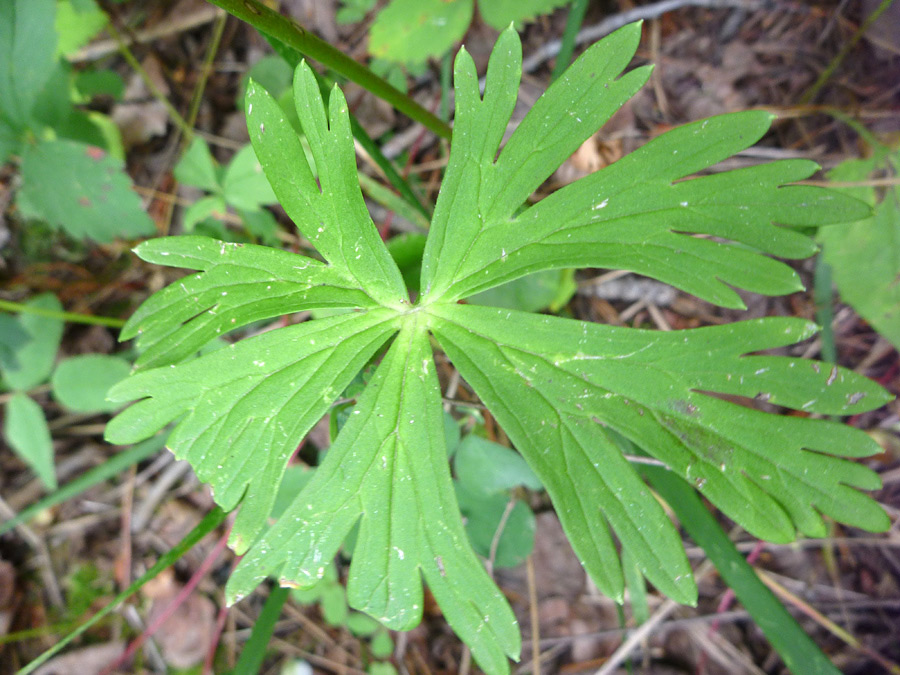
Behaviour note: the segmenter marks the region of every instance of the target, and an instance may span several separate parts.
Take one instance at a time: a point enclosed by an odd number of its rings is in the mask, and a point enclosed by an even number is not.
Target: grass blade
[[[19,525],[29,521],[42,511],[52,507],[76,496],[90,488],[118,474],[124,469],[148,458],[162,447],[166,439],[166,435],[160,435],[154,438],[147,440],[117,454],[102,464],[86,472],[74,480],[26,508],[13,518],[0,524],[0,535],[7,533]]]
[[[240,19],[307,56],[318,61],[381,98],[412,119],[422,124],[440,137],[450,138],[451,130],[447,124],[365,67],[323,40],[256,0],[209,0]]]
[[[251,635],[244,647],[232,675],[254,675],[260,671],[267,649],[282,608],[288,596],[289,589],[285,587],[275,587],[271,591],[258,618],[254,624]]]
[[[573,0],[570,7],[567,21],[561,41],[560,49],[551,76],[551,82],[556,80],[569,66],[573,55],[577,36],[582,24],[588,5],[588,0]]]
[[[97,613],[52,647],[22,668],[17,675],[27,675],[33,672],[40,666],[58,653],[76,638],[116,609],[125,600],[165,569],[172,565],[205,536],[219,526],[225,519],[227,513],[216,507],[174,547],[164,555],[143,575],[126,589],[117,595],[113,600]]]
[[[792,672],[810,675],[839,675],[839,671],[816,645],[755,573],[706,508],[696,493],[681,479],[663,468],[643,464],[640,469],[647,477],[656,491],[662,496],[675,512],[687,532],[704,550],[728,586],[732,589]]]

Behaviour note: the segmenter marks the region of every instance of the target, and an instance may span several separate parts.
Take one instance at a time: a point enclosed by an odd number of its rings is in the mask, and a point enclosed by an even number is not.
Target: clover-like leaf
[[[864,433],[835,422],[765,413],[748,405],[753,398],[807,413],[846,415],[873,409],[888,399],[882,388],[841,367],[757,353],[808,339],[816,327],[800,319],[774,318],[663,334],[460,303],[461,299],[542,269],[614,265],[652,276],[725,306],[741,306],[733,287],[779,295],[801,287],[794,271],[768,256],[803,257],[815,249],[809,237],[791,228],[865,217],[866,205],[823,189],[782,184],[809,176],[814,164],[790,161],[691,178],[761,138],[772,119],[756,111],[709,119],[666,133],[632,155],[527,207],[530,194],[648,78],[647,67],[622,74],[637,46],[640,27],[627,26],[591,48],[541,97],[503,148],[501,144],[516,101],[522,50],[514,30],[503,31],[491,57],[482,97],[472,59],[462,50],[456,61],[456,116],[450,160],[424,250],[421,296],[412,304],[398,268],[374,227],[359,190],[345,99],[336,88],[325,105],[309,66],[299,65],[294,78],[294,104],[317,166],[316,180],[298,136],[279,104],[251,80],[245,104],[254,151],[277,198],[325,262],[265,247],[229,245],[193,236],[144,243],[136,252],[147,261],[198,270],[151,297],[122,331],[144,350],[137,373],[111,390],[114,401],[140,400],[111,421],[106,434],[114,442],[135,442],[174,422],[169,447],[191,463],[224,509],[241,505],[230,542],[244,557],[227,586],[229,601],[235,601],[271,575],[284,584],[308,589],[321,578],[355,525],[359,527],[348,580],[348,602],[395,629],[410,628],[422,618],[423,577],[454,630],[470,645],[475,660],[490,674],[506,674],[521,645],[513,614],[468,544],[449,471],[445,423],[430,333],[505,430],[534,473],[526,484],[546,487],[572,545],[599,588],[620,600],[624,589],[619,547],[660,590],[681,602],[696,602],[697,590],[677,531],[622,451],[623,437],[690,482],[722,510],[757,536],[780,542],[825,532],[822,516],[876,531],[888,526],[885,512],[861,491],[879,486],[877,474],[849,459],[878,451]],[[390,346],[314,475],[272,525],[269,520],[287,462],[304,435],[389,341]],[[198,358],[194,354],[211,339],[251,322],[304,310],[330,307],[351,311],[270,330]]]

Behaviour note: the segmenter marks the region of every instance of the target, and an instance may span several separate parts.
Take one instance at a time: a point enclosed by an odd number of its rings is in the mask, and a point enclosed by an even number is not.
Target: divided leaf
[[[440,391],[424,326],[413,323],[399,334],[315,476],[279,520],[244,558],[229,581],[228,594],[230,603],[249,592],[270,574],[276,574],[281,584],[308,588],[316,583],[358,519],[359,531],[352,560],[348,596],[351,607],[365,611],[393,629],[406,631],[421,621],[423,602],[420,571],[452,627],[469,645],[480,664],[491,673],[506,670],[505,654],[517,658],[520,640],[512,612],[468,546],[455,499],[446,458]]]
[[[278,200],[303,235],[310,240],[326,261],[381,304],[397,308],[408,305],[408,295],[399,270],[382,242],[366,208],[357,178],[354,147],[350,128],[347,104],[340,89],[334,88],[329,99],[327,116],[318,83],[308,65],[302,61],[296,71],[294,83],[295,103],[302,127],[313,153],[319,179],[314,178],[299,138],[278,104],[264,89],[251,80],[245,97],[248,127],[253,147]]]
[[[661,509],[605,431],[613,428],[690,481],[728,515],[761,539],[784,542],[794,540],[795,528],[812,537],[827,533],[818,510],[841,522],[873,530],[885,529],[889,522],[877,503],[852,488],[877,489],[880,481],[869,469],[833,455],[865,456],[880,451],[866,434],[845,425],[762,413],[698,392],[712,392],[765,400],[795,409],[847,415],[876,408],[890,399],[877,384],[844,369],[802,360],[767,356],[740,356],[749,352],[792,344],[813,334],[813,325],[797,319],[765,319],[718,327],[665,333],[635,330],[474,306],[452,305],[434,309],[432,328],[449,357],[495,416],[548,489],[570,540],[601,591],[621,599],[624,584],[616,553],[600,511],[649,580],[669,596],[690,603],[696,594],[680,541]]]
[[[620,30],[591,48],[541,97],[494,160],[515,100],[521,63],[519,43],[509,34],[502,35],[489,63],[484,100],[478,95],[477,76],[471,58],[462,50],[456,62],[457,110],[453,153],[437,206],[423,265],[422,285],[431,300],[456,300],[540,270],[567,267],[615,267],[654,277],[727,308],[744,306],[729,285],[775,296],[803,288],[793,269],[760,253],[792,258],[810,256],[816,245],[802,233],[775,225],[804,225],[842,222],[866,216],[865,205],[842,195],[803,186],[780,187],[782,183],[808,178],[817,168],[808,161],[785,161],[688,180],[681,180],[754,144],[770,126],[770,115],[754,111],[711,118],[670,131],[619,161],[564,188],[517,215],[516,211],[536,188],[644,82],[650,71],[644,67],[618,77],[636,49],[640,28],[634,24]],[[707,235],[748,245],[742,246],[687,235]]]
[[[228,243],[197,236],[154,238],[135,248],[136,254],[148,262],[201,271],[165,288],[148,299],[131,317],[121,333],[121,339],[137,338],[137,344],[142,353],[136,363],[139,369],[179,362],[191,356],[212,339],[252,322],[310,309],[378,306],[363,289],[355,285],[336,269],[313,259],[264,246]]]
[[[231,603],[271,575],[286,585],[309,588],[322,577],[355,525],[359,527],[348,582],[348,602],[397,630],[414,626],[422,616],[424,578],[448,620],[489,674],[504,674],[521,647],[514,616],[469,546],[447,461],[448,444],[440,388],[428,338],[431,333],[510,437],[531,470],[510,449],[496,459],[515,470],[515,478],[485,476],[480,493],[520,483],[547,490],[573,546],[597,585],[615,599],[624,595],[620,548],[658,589],[681,602],[696,602],[697,591],[677,530],[620,449],[625,437],[684,478],[753,534],[776,541],[825,533],[821,515],[875,531],[889,524],[880,506],[860,492],[880,485],[873,471],[847,460],[879,450],[864,433],[833,422],[768,414],[723,398],[758,399],[807,413],[850,415],[877,407],[888,399],[882,388],[844,369],[799,359],[754,354],[805,340],[816,327],[799,319],[773,318],[697,330],[655,333],[460,303],[460,299],[541,270],[587,266],[616,266],[653,276],[726,307],[742,305],[732,286],[778,295],[801,287],[792,269],[768,256],[803,257],[815,249],[808,236],[788,228],[862,218],[868,207],[848,197],[811,187],[781,185],[810,175],[814,164],[788,161],[685,180],[755,142],[769,128],[769,115],[753,112],[713,118],[665,134],[616,163],[524,209],[530,194],[648,78],[647,67],[621,74],[635,52],[641,28],[629,25],[591,48],[542,96],[501,150],[521,75],[521,45],[513,29],[501,34],[490,60],[483,98],[473,62],[463,50],[456,60],[456,119],[450,160],[424,251],[421,298],[412,306],[398,267],[380,238],[361,198],[345,98],[334,88],[326,107],[313,74],[304,62],[295,71],[293,98],[318,171],[314,177],[297,133],[278,103],[251,79],[245,97],[252,145],[274,193],[324,261],[259,246],[238,246],[196,237],[165,238],[142,244],[136,252],[150,262],[198,270],[151,297],[131,318],[121,337],[139,337],[139,372],[110,391],[112,401],[140,400],[109,423],[107,437],[117,443],[137,442],[173,422],[169,445],[178,457],[188,459],[225,510],[241,505],[230,543],[245,556],[227,585]],[[298,444],[392,335],[397,334],[320,466],[273,525],[269,523],[284,470]],[[203,356],[191,358],[209,341],[233,329],[301,310],[324,308],[356,310],[271,330]],[[458,461],[463,475],[479,465],[465,448]]]
[[[212,486],[216,502],[229,511],[247,494],[231,535],[231,544],[240,554],[246,550],[266,523],[288,460],[302,438],[325,413],[366,362],[395,330],[393,312],[376,308],[364,314],[347,314],[292,326],[258,335],[188,362],[144,371],[113,387],[109,394],[110,400],[124,402],[142,398],[108,424],[105,437],[113,443],[127,444],[148,438],[173,421],[179,420],[167,443],[177,457],[191,462],[198,477]]]

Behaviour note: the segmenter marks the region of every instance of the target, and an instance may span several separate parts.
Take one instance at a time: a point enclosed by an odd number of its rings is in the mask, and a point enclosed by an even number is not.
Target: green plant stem
[[[184,138],[184,145],[189,144],[193,133],[206,85],[222,38],[227,17],[226,12],[220,12],[215,20],[212,37],[201,67],[198,80],[193,94],[187,118],[187,123],[192,133]]]
[[[192,142],[195,134],[194,129],[208,79],[216,55],[220,44],[228,14],[220,9],[214,25],[212,36],[201,67],[199,77],[194,89],[185,126],[180,128],[183,133],[179,145],[179,157],[183,157],[186,151]],[[174,201],[167,201],[164,205],[165,210],[164,214],[162,232],[167,235],[170,231],[175,205]],[[173,183],[170,188],[173,194],[177,191],[178,183],[173,176]]]
[[[131,51],[120,33],[110,20],[107,24],[106,29],[117,44],[120,52],[129,65],[139,76],[147,87],[153,97],[159,101],[166,109],[172,122],[177,126],[186,137],[192,137],[193,131],[191,127],[170,101],[166,95],[161,92],[152,79]]]
[[[447,124],[365,67],[301,26],[255,0],[208,0],[238,18],[252,25],[260,31],[287,45],[309,58],[317,61],[359,85],[390,104],[401,112],[443,138],[451,138],[451,129]]]
[[[0,636],[0,646],[30,639],[45,637],[53,634],[72,629],[77,625],[77,621],[66,621],[66,622],[18,631]]]
[[[444,55],[441,61],[440,79],[441,91],[440,107],[439,111],[441,119],[445,121],[449,121],[450,109],[450,96],[452,88],[453,60],[451,51]]]
[[[376,180],[361,172],[358,175],[360,184],[363,190],[374,200],[415,225],[420,232],[427,232],[430,222],[428,218],[422,215],[420,211],[411,207],[406,201],[384,186]]]
[[[865,33],[878,17],[888,9],[894,0],[882,0],[878,7],[870,14],[820,75],[814,83],[800,98],[799,102],[803,104],[810,103],[824,86]]]
[[[173,564],[205,536],[217,528],[225,519],[227,513],[216,507],[174,547],[164,555],[143,575],[126,589],[120,593],[106,606],[68,635],[21,669],[17,675],[28,675],[59,652],[76,638],[113,611],[126,599],[165,569]]]
[[[31,306],[21,303],[10,301],[0,300],[0,310],[4,310],[12,313],[24,313],[59,319],[66,322],[105,326],[113,328],[122,328],[126,322],[125,320],[108,317],[103,317],[67,312],[60,312]]]
[[[833,328],[834,315],[832,301],[832,289],[833,285],[831,268],[821,253],[817,256],[814,277],[814,286],[813,291],[816,322],[820,325],[821,355],[822,360],[832,363],[837,363],[837,353]]]
[[[254,624],[250,637],[244,647],[232,675],[254,675],[260,671],[267,649],[283,606],[288,596],[289,589],[285,587],[275,587],[271,591],[258,618]]]
[[[759,578],[752,567],[739,552],[696,493],[686,482],[665,468],[641,464],[640,470],[674,511],[684,528],[697,544],[701,546],[722,577],[756,622],[791,672],[809,675],[839,675],[839,672],[774,595]]]
[[[569,66],[573,56],[577,35],[582,25],[588,4],[588,0],[573,0],[570,7],[566,25],[561,40],[560,47],[551,76],[551,82],[555,81]]]

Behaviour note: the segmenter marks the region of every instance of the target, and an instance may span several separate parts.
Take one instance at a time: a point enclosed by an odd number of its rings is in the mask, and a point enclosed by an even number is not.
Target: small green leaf
[[[85,45],[107,25],[108,17],[96,4],[93,0],[78,3],[82,6],[77,6],[70,0],[58,0],[56,11],[55,26],[59,41],[56,48],[56,56],[67,56],[76,52]]]
[[[17,393],[7,402],[4,426],[4,438],[15,453],[33,469],[48,490],[57,490],[57,481],[55,471],[51,436],[41,407],[26,394]]]
[[[18,131],[26,128],[31,120],[32,106],[55,68],[54,58],[57,35],[54,29],[55,0],[4,0],[0,5],[0,122]]]
[[[238,100],[242,102],[245,94],[248,82],[252,79],[260,86],[267,90],[273,98],[279,99],[283,93],[290,90],[293,76],[293,69],[281,55],[265,55],[252,66],[241,81],[240,90]]]
[[[86,70],[76,73],[75,80],[76,89],[81,96],[90,99],[98,95],[108,95],[117,101],[123,98],[125,86],[122,76],[112,70]]]
[[[569,270],[546,270],[522,277],[476,294],[468,300],[474,304],[515,309],[528,312],[536,312],[544,310],[557,303],[565,304],[575,291],[576,287]]]
[[[301,465],[293,465],[286,468],[272,509],[271,518],[276,521],[283,513],[307,484],[314,474],[314,469]]]
[[[207,142],[200,135],[196,135],[175,167],[173,172],[176,179],[182,183],[203,189],[210,192],[220,192],[217,170],[218,166],[212,155]]]
[[[534,490],[542,490],[543,486],[521,455],[510,449],[477,436],[470,434],[463,439],[456,452],[454,463],[457,477],[468,489],[486,495],[495,494],[522,485]]]
[[[328,624],[332,626],[341,626],[345,624],[348,617],[349,608],[348,610],[345,588],[339,583],[325,584],[320,599],[323,617]]]
[[[843,301],[848,303],[880,333],[900,350],[900,187],[892,186],[887,188],[881,203],[877,202],[874,186],[845,190],[874,207],[874,215],[850,224],[821,228],[816,236],[823,245],[823,255],[833,271],[835,281]],[[852,160],[843,163],[829,173],[829,179],[836,181],[865,181],[877,168],[875,160]],[[896,153],[889,159],[895,174],[900,168],[900,153]]]
[[[479,13],[484,21],[497,30],[502,30],[508,27],[511,22],[517,22],[530,21],[540,15],[548,13],[565,4],[570,0],[479,0]]]
[[[336,13],[335,20],[339,25],[358,22],[363,20],[368,12],[374,8],[376,0],[341,0],[340,6]]]
[[[277,199],[257,159],[252,147],[248,145],[241,149],[230,162],[225,172],[222,183],[222,192],[227,202],[235,208],[252,211],[257,209],[264,205],[276,203]]]
[[[355,635],[361,637],[370,635],[376,632],[380,628],[380,624],[369,616],[359,612],[351,612],[347,620],[347,628]]]
[[[380,630],[373,637],[370,644],[370,649],[373,655],[377,658],[387,658],[391,656],[394,648],[394,644],[388,632],[384,630]]]
[[[370,30],[369,51],[375,57],[405,64],[415,64],[422,63],[432,56],[442,55],[464,34],[472,18],[474,0],[394,0],[378,14]]]
[[[57,367],[51,379],[53,395],[58,401],[71,410],[79,412],[96,412],[113,411],[122,406],[108,401],[106,397],[110,388],[127,377],[131,369],[131,364],[123,358],[99,354],[90,354],[72,357],[61,362]]]
[[[533,550],[536,526],[533,512],[525,503],[503,494],[487,494],[469,488],[465,483],[457,482],[456,493],[460,510],[465,519],[465,528],[472,546],[479,555],[488,558],[495,546],[493,565],[498,568],[514,567],[522,563]]]
[[[198,224],[210,218],[222,218],[227,212],[227,207],[224,198],[218,195],[201,198],[185,210],[183,217],[183,230],[187,233],[193,232]]]
[[[23,391],[30,389],[46,381],[53,369],[64,326],[62,320],[23,312],[15,320],[18,325],[14,334],[18,336],[11,344],[7,343],[4,349],[0,349],[0,371],[6,384],[12,389]],[[49,310],[62,313],[62,307],[58,299],[52,294],[42,294],[29,300],[26,305],[42,310]]]
[[[258,210],[246,211],[241,210],[239,213],[246,229],[250,234],[263,244],[270,246],[278,246],[280,242],[277,235],[279,228],[278,224],[271,212],[264,208]]]
[[[121,162],[110,157],[99,148],[68,140],[43,141],[25,149],[21,165],[22,187],[18,194],[17,203],[24,216],[43,220],[55,227],[61,227],[70,235],[77,238],[89,238],[99,242],[108,242],[118,236],[133,237],[151,234],[155,229],[152,221],[143,209]]]

